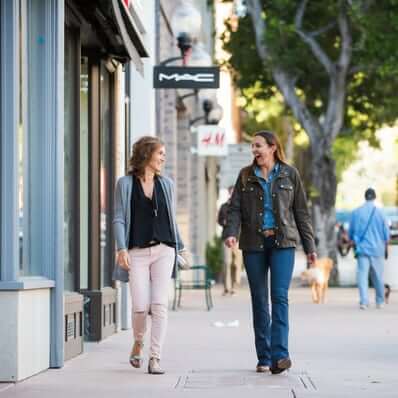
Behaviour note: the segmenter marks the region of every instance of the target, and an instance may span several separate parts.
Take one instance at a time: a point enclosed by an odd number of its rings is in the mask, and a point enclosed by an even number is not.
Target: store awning
[[[130,13],[123,0],[112,0],[112,8],[118,30],[123,42],[126,51],[129,57],[139,71],[143,72],[143,64],[141,59],[149,56],[139,28]]]

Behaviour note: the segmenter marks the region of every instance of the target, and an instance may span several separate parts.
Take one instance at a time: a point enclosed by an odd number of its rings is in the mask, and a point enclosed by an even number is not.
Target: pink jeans
[[[163,244],[148,248],[140,249],[133,249],[129,251],[130,269],[130,287],[132,299],[132,305],[133,313],[132,318],[134,337],[136,341],[143,341],[146,331],[147,319],[149,308],[151,311],[152,319],[151,336],[150,357],[152,357],[160,359],[161,351],[165,336],[167,327],[168,299],[168,291],[175,258],[175,249]]]

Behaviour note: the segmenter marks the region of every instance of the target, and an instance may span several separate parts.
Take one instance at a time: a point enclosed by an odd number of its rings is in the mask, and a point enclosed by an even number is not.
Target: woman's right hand
[[[237,241],[236,237],[231,236],[231,237],[226,238],[225,240],[225,244],[228,248],[232,248],[236,246],[237,242]]]
[[[125,269],[125,270],[129,271],[130,267],[130,265],[128,251],[124,249],[123,250],[119,250],[117,253],[117,262],[121,268]]]

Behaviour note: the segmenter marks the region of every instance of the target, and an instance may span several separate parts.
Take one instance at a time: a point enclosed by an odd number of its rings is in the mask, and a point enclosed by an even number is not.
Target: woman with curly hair
[[[184,247],[177,228],[174,189],[172,181],[161,174],[165,159],[165,146],[159,138],[145,135],[135,143],[129,163],[128,175],[120,178],[117,183],[115,195],[115,207],[113,223],[117,248],[117,262],[114,274],[114,280],[129,281],[132,299],[132,316],[134,343],[130,356],[130,362],[133,367],[141,368],[143,360],[142,353],[147,324],[148,312],[152,317],[150,355],[148,370],[149,374],[163,374],[164,372],[160,366],[161,349],[164,341],[167,325],[169,281],[176,261],[176,253],[182,251]]]

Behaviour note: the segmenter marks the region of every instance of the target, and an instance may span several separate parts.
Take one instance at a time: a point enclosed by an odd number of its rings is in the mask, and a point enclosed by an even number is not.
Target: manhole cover
[[[287,372],[283,375],[274,376],[270,375],[258,374],[254,372],[247,371],[239,371],[233,370],[229,371],[215,370],[193,370],[188,373],[180,377],[175,387],[176,389],[191,390],[204,390],[226,388],[240,387],[257,388],[271,390],[275,392],[284,390],[288,390],[291,394],[298,390],[317,391],[315,384],[308,374],[304,373]]]
[[[237,377],[234,375],[201,375],[192,374],[181,377],[176,387],[180,389],[210,389],[223,388],[244,386],[246,383],[245,377]]]

